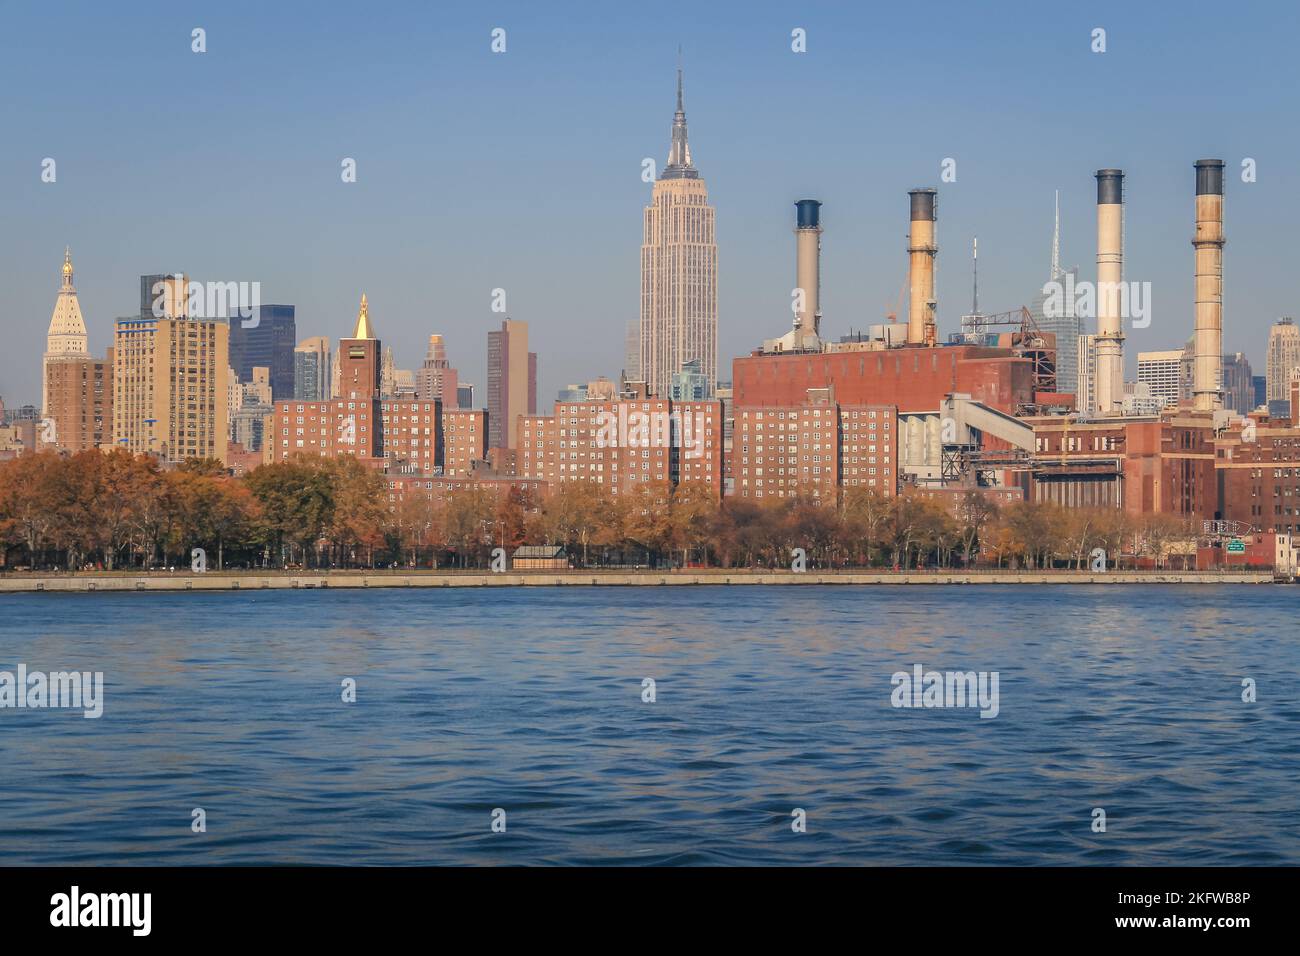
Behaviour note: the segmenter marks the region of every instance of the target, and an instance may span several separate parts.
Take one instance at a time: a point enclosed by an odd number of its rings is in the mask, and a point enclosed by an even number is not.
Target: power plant
[[[1127,401],[1124,376],[1124,318],[1133,316],[1137,285],[1124,279],[1125,171],[1115,167],[1096,170],[1096,280],[1091,299],[1096,323],[1084,338],[1094,351],[1080,368],[1093,368],[1093,404],[1056,384],[1056,335],[1039,329],[1026,307],[988,315],[976,310],[946,342],[940,342],[935,287],[938,189],[927,187],[910,189],[906,323],[889,320],[833,342],[823,336],[820,290],[821,203],[813,199],[796,202],[795,314],[792,331],[733,361],[733,413],[822,402],[851,408],[890,404],[897,409],[897,463],[901,482],[932,490],[988,487],[1019,490],[1026,499],[1217,517],[1215,444],[1233,424],[1224,409],[1221,373],[1222,324],[1223,160],[1195,162],[1195,311],[1192,324],[1191,399],[1156,413]],[[1073,308],[1074,281],[1065,294]]]

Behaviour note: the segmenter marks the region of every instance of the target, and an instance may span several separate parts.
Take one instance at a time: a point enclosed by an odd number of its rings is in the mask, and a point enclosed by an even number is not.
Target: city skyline
[[[415,101],[413,43],[399,40],[391,77],[363,81],[348,72],[342,118],[355,120],[363,98],[391,104],[350,132],[321,118],[324,97],[307,79],[266,99],[292,112],[313,134],[293,141],[269,128],[271,113],[252,102],[264,85],[225,73],[290,36],[285,15],[224,13],[209,18],[207,53],[191,53],[188,23],[161,17],[132,42],[158,45],[158,61],[198,108],[221,91],[263,145],[211,160],[193,155],[202,136],[168,151],[143,151],[152,109],[124,124],[136,137],[134,152],[98,126],[90,112],[111,103],[122,116],[148,69],[90,88],[83,74],[51,75],[34,108],[6,125],[28,149],[0,157],[0,170],[12,183],[0,256],[11,269],[14,347],[0,362],[0,390],[9,405],[39,401],[39,362],[57,251],[73,245],[91,354],[102,354],[138,275],[179,261],[199,280],[261,280],[266,300],[297,305],[300,339],[345,327],[358,289],[369,288],[402,368],[416,367],[429,333],[445,334],[449,356],[468,381],[485,381],[481,342],[501,316],[489,310],[492,289],[507,290],[510,316],[529,323],[544,359],[539,395],[622,368],[625,323],[636,314],[636,217],[649,198],[640,159],[662,157],[662,119],[679,35],[622,48],[522,7],[498,17],[509,35],[507,53],[489,52],[491,23],[454,11],[439,25],[409,11],[423,35],[446,43],[430,72],[446,72],[462,103],[420,83],[420,119],[379,152],[372,143],[391,115]],[[991,311],[1027,305],[1042,279],[1051,236],[1053,191],[1061,189],[1062,261],[1092,276],[1091,172],[1099,167],[1124,166],[1133,200],[1126,210],[1126,277],[1154,284],[1154,322],[1127,335],[1125,378],[1133,378],[1135,352],[1182,345],[1192,312],[1191,217],[1183,198],[1192,156],[1224,155],[1229,179],[1223,352],[1242,351],[1260,368],[1269,326],[1294,309],[1295,284],[1277,262],[1281,228],[1296,215],[1300,185],[1286,162],[1292,135],[1255,121],[1278,106],[1272,40],[1230,23],[1210,37],[1154,14],[1103,6],[1087,16],[1035,14],[1036,36],[1014,77],[988,76],[990,55],[1015,39],[984,28],[976,52],[957,41],[972,14],[954,7],[934,49],[948,69],[906,90],[875,88],[900,56],[879,43],[880,62],[869,66],[850,56],[855,44],[908,31],[902,14],[888,12],[870,31],[860,12],[790,14],[760,7],[743,25],[717,11],[704,17],[683,40],[692,80],[692,136],[709,157],[711,202],[720,210],[719,378],[729,378],[728,362],[789,326],[788,207],[804,194],[824,202],[823,304],[827,339],[881,320],[907,268],[899,197],[908,187],[936,181],[943,207],[937,277],[940,338],[955,330],[969,295],[968,237],[981,235],[981,299]],[[328,18],[295,25],[294,38],[312,47],[312,78],[327,83],[345,72],[320,67],[322,47],[371,49],[391,23],[383,13],[344,38]],[[1212,42],[1218,55],[1242,68],[1192,106],[1178,98],[1195,73],[1163,49],[1196,50]],[[76,18],[56,37],[91,64],[118,29],[93,11]],[[464,145],[460,152],[437,152],[439,171],[470,174],[464,196],[445,190],[441,177],[418,172],[434,129]],[[984,97],[1001,95],[998,115],[972,125],[968,94],[944,77],[964,68],[980,71]],[[19,69],[56,38],[21,10],[4,15],[33,40],[1,69]],[[49,122],[44,97],[89,127],[95,150]],[[562,166],[579,173],[587,189],[551,194],[544,182]],[[1108,25],[1108,52],[1091,53],[1088,34],[1096,23]],[[290,43],[265,79],[291,70],[301,52]],[[1077,104],[1065,117],[1037,113],[1046,97]],[[339,182],[339,161],[352,155],[358,162],[358,182]],[[1064,161],[1055,145],[1073,129],[1081,148]],[[1142,102],[1101,102],[1141,82]],[[915,101],[924,105],[925,125],[897,120]],[[1259,163],[1258,181],[1242,183],[1240,163],[1248,157]],[[807,53],[790,51],[790,29],[807,30]],[[44,156],[58,161],[57,182],[39,181]],[[1043,130],[1045,142],[1009,138],[1013,128]],[[957,181],[938,182],[945,157],[957,159]],[[154,194],[176,196],[180,210],[139,200]],[[219,228],[175,230],[175,216]],[[873,151],[884,131],[904,149]],[[271,220],[275,228],[249,230],[241,221]],[[489,100],[526,105],[503,115]],[[729,58],[742,50],[744,69],[728,70]],[[586,43],[588,59],[566,54]],[[809,140],[820,149],[782,149]],[[1236,90],[1259,87],[1239,104]],[[1046,89],[1026,92],[1030,75]]]

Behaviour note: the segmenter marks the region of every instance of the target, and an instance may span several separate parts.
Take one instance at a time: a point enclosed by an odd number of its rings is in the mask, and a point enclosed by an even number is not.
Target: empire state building
[[[715,209],[708,203],[707,188],[691,159],[683,101],[682,72],[678,70],[677,102],[668,161],[654,184],[650,205],[644,209],[641,266],[640,352],[642,377],[656,396],[669,397],[672,377],[688,362],[697,361],[712,394],[717,381],[717,250],[715,236]]]

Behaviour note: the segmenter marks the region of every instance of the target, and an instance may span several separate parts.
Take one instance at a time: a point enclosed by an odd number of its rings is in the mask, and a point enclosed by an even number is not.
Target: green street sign
[[[1233,539],[1228,542],[1226,549],[1228,553],[1243,554],[1246,552],[1245,543],[1239,539]]]

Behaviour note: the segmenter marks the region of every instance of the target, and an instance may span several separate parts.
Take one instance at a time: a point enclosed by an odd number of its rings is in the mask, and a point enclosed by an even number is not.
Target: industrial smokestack
[[[1224,160],[1205,159],[1196,162],[1196,222],[1193,243],[1195,251],[1195,297],[1193,395],[1195,409],[1209,411],[1222,407],[1221,375],[1222,305],[1222,251],[1225,241],[1223,231],[1223,188]]]
[[[802,293],[802,309],[796,309],[795,328],[818,336],[821,314],[819,301],[820,283],[819,258],[820,254],[820,201],[805,199],[796,202],[796,251],[797,255],[796,272],[797,287]]]
[[[1118,169],[1097,170],[1097,281],[1096,298],[1097,314],[1095,398],[1098,412],[1103,415],[1116,415],[1122,411],[1123,395],[1123,338],[1120,310],[1123,275],[1123,171]]]
[[[935,240],[936,192],[934,188],[919,188],[909,191],[911,214],[909,242],[910,265],[909,276],[910,291],[907,342],[911,344],[935,345],[937,336],[934,290],[934,261],[938,250]]]

